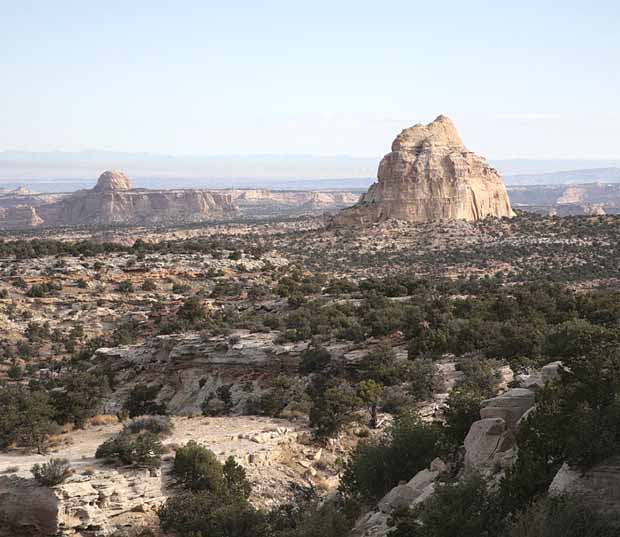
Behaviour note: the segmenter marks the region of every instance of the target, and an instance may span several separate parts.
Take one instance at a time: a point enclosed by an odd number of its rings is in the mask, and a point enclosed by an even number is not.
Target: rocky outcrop
[[[6,522],[0,530],[1,537],[49,536],[60,537],[78,536],[83,534],[100,536],[109,535],[119,527],[129,527],[147,522],[149,512],[154,518],[154,510],[165,500],[164,477],[161,470],[131,469],[115,470],[96,471],[91,475],[74,475],[65,483],[51,488],[38,485],[33,479],[17,477],[0,477],[0,517]]]
[[[127,176],[120,171],[106,171],[100,176],[95,188],[88,190],[82,190],[69,194],[56,194],[52,195],[12,193],[0,196],[0,229],[19,229],[44,226],[102,225],[117,224],[166,224],[199,221],[222,218],[237,214],[237,208],[233,205],[231,195],[224,191],[214,191],[194,189],[164,190],[135,189]]]
[[[465,453],[464,463],[466,472],[476,472],[491,475],[512,465],[516,456],[516,442],[515,437],[520,421],[535,405],[535,392],[529,389],[521,388],[512,388],[496,397],[483,401],[480,415],[482,419],[473,423],[464,441]]]
[[[20,537],[51,536],[56,534],[58,530],[58,518],[59,503],[57,497],[52,489],[38,485],[33,479],[27,479],[14,476],[1,476],[0,481],[0,537]]]
[[[620,457],[615,457],[602,462],[585,472],[570,468],[566,463],[561,467],[550,486],[549,491],[550,495],[567,495],[578,496],[590,505],[599,511],[605,513],[620,515]]]
[[[127,175],[119,171],[116,170],[112,171],[106,171],[101,174],[96,185],[92,191],[99,192],[120,191],[133,189],[133,184]]]
[[[229,417],[223,418],[172,418],[174,426],[172,436],[163,440],[167,450],[160,469],[112,465],[92,457],[97,445],[119,431],[119,425],[104,426],[69,433],[54,456],[68,459],[72,473],[65,482],[53,487],[39,486],[28,470],[33,462],[43,462],[47,457],[31,454],[13,454],[10,462],[0,456],[0,537],[108,537],[121,528],[158,527],[156,509],[169,497],[181,491],[173,483],[171,472],[174,447],[193,440],[210,448],[223,463],[230,455],[246,469],[248,479],[253,483],[252,504],[265,509],[292,500],[294,493],[291,483],[306,486],[310,483],[331,489],[337,487],[336,462],[343,454],[341,448],[327,446],[321,449],[307,445],[308,429],[285,420],[255,417]],[[21,457],[28,458],[19,463]],[[9,471],[15,475],[5,475]]]
[[[334,220],[335,225],[375,222],[391,219],[419,222],[460,219],[474,221],[488,217],[510,217],[514,216],[502,178],[483,158],[467,150],[451,120],[444,116],[440,116],[427,126],[419,125],[403,130],[392,143],[392,151],[384,157],[379,166],[378,180],[354,207],[342,211]]]
[[[534,406],[535,400],[535,393],[531,390],[523,388],[513,388],[496,397],[483,401],[480,413],[482,419],[491,418],[502,418],[509,430],[515,432],[517,428],[517,424],[519,420],[527,410]]]
[[[0,228],[7,229],[22,229],[36,227],[42,224],[43,220],[39,215],[35,207],[27,206],[16,206],[18,207],[0,208]]]
[[[263,385],[267,386],[280,369],[285,368],[294,371],[298,366],[300,353],[305,347],[304,343],[283,345],[274,344],[275,333],[251,333],[246,330],[239,330],[234,333],[240,341],[232,346],[224,336],[204,337],[196,333],[157,336],[140,345],[98,349],[94,357],[95,362],[114,371],[119,389],[111,395],[107,412],[115,413],[135,382],[161,385],[160,399],[173,415],[200,415],[202,402],[224,384],[230,386],[234,413],[242,412],[250,399],[258,396]]]
[[[435,489],[435,482],[440,475],[448,471],[447,465],[440,459],[435,459],[431,464],[429,469],[424,469],[419,472],[409,481],[393,488],[380,500],[375,510],[371,511],[360,518],[351,532],[350,537],[385,537],[389,532],[388,521],[392,512],[397,509],[415,506],[427,500],[433,493]]]
[[[590,215],[620,214],[620,184],[589,183],[569,185],[564,184],[556,185],[545,184],[522,186],[507,186],[508,191],[513,207],[526,211],[551,216]]]
[[[341,208],[355,204],[359,199],[359,195],[351,192],[339,191],[274,191],[261,189],[259,190],[233,190],[225,191],[230,194],[233,200],[240,208],[261,205],[272,204],[298,208],[303,209],[322,209]]]
[[[192,189],[152,190],[135,188],[128,176],[119,171],[105,171],[99,178],[93,189],[79,191],[69,194],[34,194],[22,190],[0,193],[0,229],[19,229],[40,226],[102,225],[119,224],[149,225],[183,223],[225,218],[237,215],[254,217],[283,215],[320,214],[352,205],[359,199],[359,194],[343,191],[294,191],[246,190],[214,190]]]
[[[554,361],[542,367],[541,372],[541,376],[543,383],[552,381],[560,379],[560,371],[562,368],[562,361]]]
[[[46,226],[75,225],[140,224],[160,224],[198,221],[228,216],[236,212],[229,195],[223,192],[199,190],[170,190],[164,191],[140,189],[133,189],[132,184],[128,177],[120,172],[108,172],[103,173],[93,189],[79,191],[56,202],[39,206],[37,211]]]
[[[515,436],[508,428],[505,421],[501,418],[486,418],[473,423],[464,441],[465,453],[465,471],[491,475],[499,469],[510,466],[514,459]]]

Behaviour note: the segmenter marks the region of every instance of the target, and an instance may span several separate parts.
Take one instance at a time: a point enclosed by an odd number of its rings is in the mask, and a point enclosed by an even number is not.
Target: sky
[[[142,1],[0,0],[0,150],[55,151],[103,150],[182,155],[314,154],[377,157],[387,152],[393,138],[402,129],[445,113],[454,120],[468,148],[491,158],[619,158],[620,152],[620,5],[617,0],[486,2],[393,0],[389,2],[365,1],[212,1],[208,0]]]

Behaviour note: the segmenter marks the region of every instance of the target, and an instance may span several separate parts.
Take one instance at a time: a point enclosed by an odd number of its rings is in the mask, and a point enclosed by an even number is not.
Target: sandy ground
[[[190,418],[178,417],[172,418],[174,429],[173,435],[162,442],[166,445],[170,444],[183,445],[189,441],[194,440],[208,447],[222,459],[232,455],[242,460],[261,452],[267,454],[282,440],[284,431],[301,432],[303,428],[286,420],[247,416],[241,417],[198,417]],[[107,439],[122,429],[121,425],[92,426],[84,430],[74,431],[61,435],[59,445],[52,449],[45,455],[15,450],[0,454],[0,474],[15,473],[21,476],[30,477],[30,469],[33,464],[47,461],[51,457],[66,458],[74,469],[78,470],[91,466],[98,466],[102,463],[94,458],[97,447]]]

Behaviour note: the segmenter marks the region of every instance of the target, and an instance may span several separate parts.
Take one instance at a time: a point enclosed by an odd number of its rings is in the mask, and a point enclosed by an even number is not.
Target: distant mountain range
[[[578,169],[574,170],[552,172],[539,174],[518,174],[505,176],[505,182],[509,185],[546,185],[569,184],[598,183],[609,183],[620,182],[620,167],[608,167],[606,168]]]
[[[293,155],[172,156],[143,153],[126,153],[99,151],[67,152],[38,152],[0,151],[0,187],[13,188],[24,185],[36,191],[47,192],[72,191],[90,187],[104,169],[119,169],[127,173],[139,188],[265,188],[291,190],[352,189],[365,190],[374,180],[381,155],[370,157]],[[596,182],[620,182],[620,160],[538,159],[506,159],[490,161],[503,175],[507,185],[566,184]]]

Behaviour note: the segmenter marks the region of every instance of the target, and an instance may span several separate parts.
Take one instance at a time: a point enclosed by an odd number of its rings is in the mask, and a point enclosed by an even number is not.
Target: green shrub
[[[221,493],[224,488],[224,480],[223,469],[215,454],[207,448],[198,444],[194,441],[190,441],[184,446],[177,449],[172,469],[172,473],[178,483],[187,489],[193,491],[208,491],[217,494]]]
[[[443,412],[445,423],[444,432],[449,443],[456,447],[460,446],[463,442],[472,424],[480,419],[480,415],[481,403],[484,398],[480,393],[464,386],[452,389]]]
[[[97,414],[105,396],[109,391],[108,381],[106,376],[96,372],[85,372],[79,371],[68,374],[61,379],[62,389],[52,392],[52,402],[56,410],[55,415],[56,422],[63,424],[71,422],[81,428],[87,419]]]
[[[246,472],[244,468],[236,462],[232,456],[229,456],[225,462],[222,469],[227,493],[229,497],[239,498],[247,500],[251,494],[252,488],[251,483],[248,481]]]
[[[194,441],[190,441],[184,446],[177,449],[172,469],[172,474],[176,480],[177,484],[192,492],[206,492],[213,495],[235,500],[247,500],[251,492],[251,484],[247,479],[245,469],[234,461],[234,457],[229,457],[223,466],[218,460],[215,454],[207,448],[198,444]]]
[[[177,315],[180,319],[193,323],[206,319],[206,311],[204,306],[198,297],[193,296],[188,298],[187,298],[177,311]]]
[[[239,498],[233,498],[223,502],[218,494],[205,490],[195,492],[188,492],[168,498],[158,513],[162,530],[166,532],[171,532],[181,537],[202,536],[207,537],[268,537],[268,528],[265,515],[256,509],[246,500]]]
[[[312,400],[312,406],[309,413],[310,425],[313,428],[315,436],[320,439],[325,439],[333,436],[340,432],[344,426],[353,421],[356,411],[361,407],[362,403],[351,386],[342,381],[338,386],[327,386],[317,390],[311,394]]]
[[[272,382],[270,387],[260,396],[258,404],[260,413],[268,416],[279,417],[288,409],[292,407],[305,410],[306,412],[309,407],[308,397],[305,391],[303,383],[300,379],[280,373]]]
[[[161,389],[161,385],[147,385],[143,383],[139,383],[134,386],[130,392],[127,400],[124,405],[124,409],[128,411],[130,417],[149,415],[164,415],[168,412],[165,403],[158,403],[156,399]]]
[[[161,437],[167,437],[172,435],[174,427],[169,417],[165,416],[140,416],[134,418],[125,424],[122,431],[127,434],[138,434],[146,431],[160,436]]]
[[[410,364],[410,369],[409,371],[411,380],[410,391],[412,396],[415,401],[424,401],[432,399],[434,394],[443,391],[444,387],[443,377],[433,359],[420,357],[412,360]]]
[[[134,287],[132,282],[130,281],[132,280],[124,280],[120,282],[116,285],[116,290],[121,293],[130,293],[134,291]]]
[[[52,420],[54,409],[46,392],[40,391],[32,391],[22,386],[7,386],[0,389],[0,448],[4,448],[13,443],[23,446],[36,448],[41,453],[44,449],[47,436],[53,432],[57,426]]]
[[[517,435],[519,455],[515,464],[507,473],[502,483],[502,491],[506,501],[512,511],[522,509],[534,498],[545,493],[556,472],[564,462],[585,471],[620,451],[620,402],[617,397],[620,392],[620,348],[603,346],[593,349],[585,355],[566,357],[559,380],[548,384],[538,392],[536,408],[520,425]]]
[[[503,515],[496,495],[489,491],[486,482],[478,476],[471,476],[464,480],[436,486],[434,494],[425,502],[413,509],[401,509],[394,513],[390,522],[395,528],[389,537],[496,537],[502,534],[504,527]]]
[[[147,278],[143,281],[142,286],[142,290],[145,291],[149,292],[154,291],[158,288],[157,287],[154,281],[150,279]]]
[[[66,480],[71,474],[70,465],[66,459],[58,458],[51,458],[48,462],[40,464],[32,465],[31,472],[36,480],[42,485],[52,487],[60,484]]]
[[[158,435],[148,432],[141,434],[133,435],[122,432],[117,435],[107,440],[98,447],[95,454],[95,458],[100,458],[108,460],[117,460],[124,464],[149,467],[159,467],[161,464],[161,456],[164,450]]]
[[[211,392],[205,399],[201,405],[201,409],[204,416],[214,416],[227,415],[231,412],[233,405],[231,388],[232,384],[226,384],[218,387],[215,392]]]
[[[317,342],[314,342],[306,348],[300,355],[300,373],[306,375],[317,371],[321,371],[329,365],[331,361],[331,355],[326,349]]]
[[[341,479],[340,490],[348,497],[358,497],[364,499],[377,500],[401,481],[411,479],[416,473],[429,465],[432,460],[440,454],[439,447],[441,432],[437,426],[421,422],[413,412],[406,412],[397,418],[394,424],[383,436],[367,441],[360,441],[345,463]]]
[[[599,513],[587,505],[588,500],[578,497],[545,498],[538,500],[516,515],[511,522],[506,533],[506,537],[617,537],[620,533],[620,518],[616,515]]]

